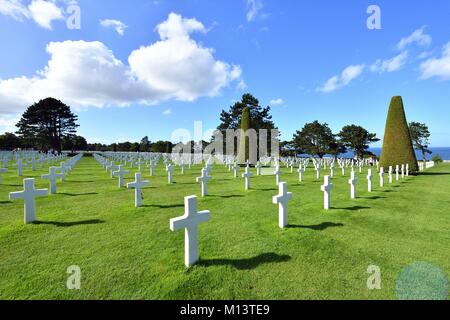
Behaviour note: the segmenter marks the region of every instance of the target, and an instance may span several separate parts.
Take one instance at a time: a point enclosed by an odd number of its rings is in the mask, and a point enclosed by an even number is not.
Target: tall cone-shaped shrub
[[[250,129],[250,113],[249,108],[245,107],[242,112],[241,120],[240,137],[239,142],[238,157],[238,164],[240,165],[244,165],[249,158],[249,139],[246,135],[247,130]]]
[[[394,169],[396,165],[409,164],[409,168],[412,173],[419,171],[417,160],[414,150],[406,117],[403,104],[402,97],[398,96],[392,98],[389,109],[387,118],[383,146],[380,161],[380,167],[388,168],[393,165]]]

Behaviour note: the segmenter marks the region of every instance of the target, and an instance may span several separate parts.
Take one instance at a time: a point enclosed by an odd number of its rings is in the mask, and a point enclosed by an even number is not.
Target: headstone
[[[316,179],[319,180],[320,180],[320,173],[321,169],[320,165],[317,165],[316,168]]]
[[[403,163],[401,166],[401,178],[404,179],[405,175],[405,166]]]
[[[278,195],[273,197],[273,204],[278,204],[279,206],[279,226],[280,228],[284,228],[287,226],[288,222],[288,203],[292,198],[293,197],[291,192],[287,192],[287,183],[285,182],[280,182],[278,186],[279,186],[279,193]]]
[[[409,164],[410,163],[406,164],[406,175],[408,178],[409,174]]]
[[[299,182],[302,182],[303,180],[303,174],[304,170],[301,163],[300,165],[299,163],[299,167],[297,171],[298,171],[299,175]]]
[[[127,188],[134,188],[135,190],[135,207],[141,207],[142,205],[142,188],[149,185],[151,183],[148,181],[142,181],[140,172],[136,172],[135,175],[135,181],[130,183],[127,183]]]
[[[18,177],[21,177],[23,175],[22,170],[22,161],[19,157],[17,160],[16,166],[17,164],[17,171]]]
[[[49,179],[50,183],[50,194],[56,194],[57,192],[56,183],[56,179],[59,178],[62,180],[64,178],[64,174],[60,173],[57,173],[57,168],[55,167],[50,167],[49,172],[50,173],[46,175],[42,175],[42,179]]]
[[[119,178],[118,182],[118,186],[119,188],[123,188],[124,186],[124,176],[127,174],[129,174],[129,172],[128,170],[124,170],[122,165],[119,165],[118,167],[118,171],[114,171],[113,174],[114,177],[118,177]]]
[[[393,180],[393,170],[392,166],[389,166],[388,178],[389,184],[392,184]]]
[[[276,168],[274,172],[275,177],[276,175],[276,185],[278,186],[280,182],[280,177],[281,173],[279,163],[278,165],[277,163]]]
[[[258,161],[255,167],[257,171],[257,176],[260,176],[261,174],[261,166],[262,168],[260,161]]]
[[[148,164],[150,172],[150,176],[153,177],[154,175],[154,171],[155,163],[152,161],[150,161],[149,166]]]
[[[237,162],[234,162],[233,167],[234,177],[237,178],[238,176],[238,166]]]
[[[357,179],[356,175],[354,171],[352,171],[351,174],[351,176],[349,180],[350,187],[351,193],[350,191],[351,197],[351,199],[355,199],[356,197],[356,191]]]
[[[372,192],[372,169],[368,169],[367,182],[368,180],[368,192]]]
[[[9,193],[9,200],[20,199],[24,199],[24,223],[27,224],[32,223],[36,221],[36,207],[35,198],[39,196],[48,196],[48,189],[35,189],[35,178],[30,178],[28,179],[24,179],[23,182],[24,190],[19,192],[13,192]]]
[[[249,190],[250,188],[250,178],[253,177],[253,174],[251,173],[249,165],[248,164],[245,170],[245,173],[242,174],[242,177],[245,178],[245,190]]]
[[[199,260],[198,245],[198,225],[201,223],[210,221],[210,211],[202,211],[198,212],[198,202],[196,196],[190,196],[185,198],[185,214],[181,217],[170,219],[170,230],[175,231],[181,229],[185,229],[185,265],[189,267],[195,264]]]
[[[380,178],[380,187],[384,187],[384,168],[382,167],[381,166],[379,174]]]
[[[325,176],[324,179],[324,185],[321,186],[321,191],[324,192],[324,208],[325,210],[329,210],[330,208],[331,190],[333,188],[333,184],[331,183],[330,182],[330,178],[329,176]]]
[[[201,172],[201,177],[197,177],[196,179],[197,183],[200,182],[201,182],[201,193],[202,197],[205,197],[207,194],[207,182],[211,180],[213,178],[209,176],[208,177],[207,169],[205,168],[203,168]]]
[[[396,165],[396,170],[395,168],[396,174],[396,181],[399,181],[399,165]]]
[[[173,171],[173,165],[171,164],[169,164],[166,169],[168,174],[168,184],[172,184],[173,180],[173,175],[172,177]]]

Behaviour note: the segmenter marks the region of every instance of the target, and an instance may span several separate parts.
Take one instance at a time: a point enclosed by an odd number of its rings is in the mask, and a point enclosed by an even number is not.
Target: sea
[[[430,148],[430,151],[432,151],[432,155],[426,154],[427,160],[431,160],[431,158],[438,154],[444,160],[450,161],[450,147],[439,147],[435,148]],[[369,151],[380,157],[382,148],[370,148]],[[349,152],[339,155],[339,157],[348,158],[352,158],[354,157],[354,153],[352,152]],[[422,160],[422,156],[421,152],[417,151],[416,152],[416,156],[418,160]]]

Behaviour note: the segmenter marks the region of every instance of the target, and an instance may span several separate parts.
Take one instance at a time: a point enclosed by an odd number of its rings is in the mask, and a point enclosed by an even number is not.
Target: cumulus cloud
[[[172,110],[170,109],[166,109],[168,110],[163,111],[163,115],[166,115],[167,116],[172,114]]]
[[[420,65],[421,75],[421,79],[427,79],[435,77],[439,78],[441,80],[450,80],[450,42],[443,47],[441,56],[437,58],[431,58],[425,61]]]
[[[386,72],[392,72],[400,70],[405,64],[408,57],[408,53],[409,52],[405,51],[390,59],[386,60],[382,60],[380,59],[370,66],[370,70],[373,72],[383,73]]]
[[[341,75],[336,75],[332,77],[328,80],[325,83],[322,87],[317,88],[318,91],[325,93],[330,93],[336,90],[344,87],[350,84],[350,82],[359,77],[362,73],[365,67],[364,65],[350,65],[342,71]]]
[[[408,46],[415,43],[421,46],[425,47],[429,46],[432,42],[432,40],[431,36],[430,36],[424,32],[424,27],[421,28],[416,30],[409,36],[401,39],[400,41],[397,45],[398,50],[403,50]]]
[[[203,47],[190,37],[190,33],[195,31],[204,32],[204,26],[195,19],[184,19],[179,15],[171,13],[166,21],[156,27],[161,40],[131,52],[127,65],[119,60],[107,46],[100,42],[74,41],[52,42],[47,45],[47,51],[50,56],[47,65],[32,76],[0,80],[0,114],[16,114],[32,103],[49,96],[60,99],[74,107],[101,107],[109,105],[126,106],[132,103],[153,104],[159,101],[172,99],[184,101],[192,101],[203,96],[214,96],[219,94],[221,89],[234,80],[240,81],[241,71],[239,66],[232,65],[214,58],[212,49]]]
[[[261,0],[246,0],[247,4],[247,12],[246,17],[248,22],[254,21],[258,16],[263,8],[263,4]]]
[[[275,106],[283,105],[286,102],[281,98],[276,98],[278,99],[274,99],[270,100],[269,104]]]
[[[21,0],[0,0],[0,13],[11,17],[18,21],[23,21],[26,19],[32,19],[40,26],[51,31],[53,21],[64,19],[63,13],[63,9],[57,5],[57,0],[32,0],[27,7]],[[67,0],[59,0],[59,2],[69,3]],[[71,1],[70,3],[77,3],[75,1]]]
[[[118,20],[108,19],[103,19],[105,20],[100,20],[100,25],[107,28],[113,28],[120,36],[124,35],[124,32],[127,27],[127,25],[122,22]]]

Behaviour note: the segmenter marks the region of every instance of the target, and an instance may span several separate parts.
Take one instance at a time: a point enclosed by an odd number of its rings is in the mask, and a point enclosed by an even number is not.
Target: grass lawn
[[[395,299],[396,279],[403,268],[417,261],[430,262],[450,274],[450,164],[442,164],[417,177],[410,177],[402,181],[379,188],[378,175],[374,175],[374,193],[367,193],[366,170],[358,176],[358,199],[350,200],[349,171],[344,178],[337,169],[330,212],[323,210],[323,194],[320,190],[321,181],[315,181],[315,171],[310,167],[304,175],[305,182],[299,184],[297,175],[284,168],[281,181],[288,181],[288,191],[293,192],[294,198],[289,204],[289,227],[283,230],[278,227],[278,207],[272,203],[272,197],[278,193],[273,176],[252,177],[251,191],[244,191],[244,178],[235,178],[224,166],[213,166],[212,179],[208,186],[209,197],[199,200],[199,210],[211,210],[211,221],[199,226],[199,248],[201,263],[187,270],[184,265],[184,231],[170,232],[169,219],[183,214],[183,197],[195,194],[200,196],[200,184],[195,183],[195,177],[200,176],[200,166],[193,167],[182,177],[178,166],[174,171],[174,185],[167,185],[167,176],[162,164],[155,170],[156,177],[150,178],[147,168],[144,175],[152,184],[144,190],[144,208],[134,208],[134,190],[118,189],[117,184],[91,156],[81,159],[64,183],[58,182],[58,195],[37,199],[38,224],[23,225],[23,204],[22,200],[8,201],[8,192],[22,190],[22,178],[18,178],[14,169],[4,175],[0,190],[0,299]],[[81,290],[68,290],[66,268],[77,264],[82,271]],[[366,284],[368,278],[367,267],[373,264],[381,268],[382,290],[368,290]],[[35,172],[25,169],[23,178],[36,177],[47,172],[47,167]],[[37,188],[48,188],[48,180],[37,179]],[[134,168],[125,181],[133,181]]]

